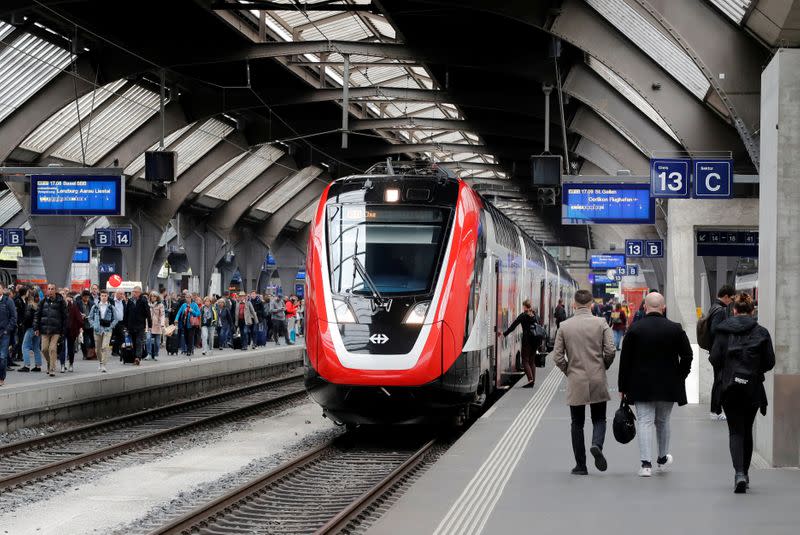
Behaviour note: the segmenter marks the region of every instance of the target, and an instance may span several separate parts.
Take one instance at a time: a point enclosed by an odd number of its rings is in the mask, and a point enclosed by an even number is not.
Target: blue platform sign
[[[627,268],[627,275],[630,276],[638,276],[639,274],[639,266],[637,265],[628,265]]]
[[[104,228],[97,228],[94,235],[95,247],[111,247],[113,244],[113,233],[112,229]]]
[[[725,199],[733,197],[733,177],[732,160],[694,160],[694,198]]]
[[[82,246],[78,246],[75,250],[73,254],[72,263],[91,263],[91,251],[90,247]]]
[[[1,228],[0,229],[0,246],[5,246],[6,244],[6,234],[5,229]]]
[[[664,247],[663,240],[645,240],[645,256],[649,258],[662,258],[664,255]]]
[[[619,276],[623,276],[627,274],[627,266],[621,266],[616,268],[616,275]]]
[[[628,257],[642,257],[644,254],[644,240],[625,240],[625,255]]]
[[[31,175],[31,214],[38,215],[79,215],[90,216],[111,215],[115,216],[124,215],[124,182],[120,176],[103,176]]]
[[[653,197],[662,198],[688,198],[690,194],[689,181],[690,183],[690,160],[686,159],[650,159],[651,192]]]
[[[24,229],[18,228],[6,228],[5,231],[5,245],[12,246],[25,246],[25,233]]]
[[[116,263],[100,263],[98,266],[98,272],[101,274],[112,274],[116,272]]]
[[[114,247],[132,247],[132,233],[131,229],[120,228],[118,229],[113,229],[113,237]]]

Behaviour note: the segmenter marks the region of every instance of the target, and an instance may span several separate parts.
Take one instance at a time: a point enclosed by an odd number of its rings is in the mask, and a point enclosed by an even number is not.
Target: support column
[[[759,322],[771,332],[775,348],[776,362],[774,372],[767,374],[765,384],[770,405],[766,418],[757,417],[756,450],[774,466],[800,466],[800,349],[800,310],[795,304],[800,286],[800,184],[797,177],[797,167],[800,155],[800,49],[779,49],[761,75],[760,199],[759,290]]]
[[[121,249],[123,258],[123,267],[120,273],[126,281],[140,281],[150,289],[154,289],[152,285],[154,281],[150,281],[151,267],[162,236],[166,227],[163,227],[152,219],[141,209],[137,209],[124,218],[110,218],[112,225],[125,226],[130,225],[132,229],[132,247]]]
[[[701,305],[701,296],[696,294],[696,283],[703,271],[703,264],[696,255],[695,232],[698,227],[709,228],[754,227],[758,226],[758,199],[709,200],[681,199],[670,199],[668,206],[666,252],[667,273],[665,291],[668,319],[682,324],[694,349],[695,357],[692,367],[692,374],[687,381],[687,393],[690,402],[706,404],[710,402],[710,394],[713,381],[713,371],[708,361],[708,354],[698,347],[696,337],[696,326],[697,322],[696,307]]]
[[[274,247],[270,249],[276,261],[278,271],[280,275],[281,285],[283,288],[284,295],[290,295],[294,293],[295,276],[298,270],[302,269],[305,264],[305,248],[300,248],[290,237],[285,235],[275,243]]]
[[[218,262],[224,255],[227,249],[227,242],[210,227],[188,216],[181,215],[180,229],[187,258],[193,274],[198,277],[200,292],[205,295],[208,291],[213,270]]]
[[[242,278],[243,289],[249,292],[256,288],[261,269],[267,254],[268,249],[260,240],[256,239],[251,230],[243,227],[239,238],[233,247],[238,267]]]

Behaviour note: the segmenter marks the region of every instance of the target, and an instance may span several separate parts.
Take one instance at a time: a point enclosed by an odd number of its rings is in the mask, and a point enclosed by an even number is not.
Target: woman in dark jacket
[[[531,305],[530,301],[526,299],[523,303],[523,311],[506,330],[503,334],[505,338],[521,324],[523,328],[522,333],[522,346],[521,353],[523,366],[528,382],[523,388],[533,388],[535,381],[535,365],[534,360],[537,350],[543,340],[539,337],[534,336],[535,325],[540,323]]]
[[[80,332],[84,325],[84,319],[77,304],[75,302],[76,296],[70,295],[66,298],[67,310],[67,328],[64,339],[64,349],[59,351],[59,359],[61,366],[61,373],[64,373],[68,370],[73,373],[74,369],[74,360],[76,348],[75,345]],[[69,368],[65,365],[68,358]]]
[[[763,384],[764,374],[775,366],[774,350],[769,332],[752,317],[754,308],[752,299],[747,293],[740,293],[733,302],[733,316],[719,324],[709,360],[713,367],[715,379],[712,391],[711,411],[719,415],[724,408],[729,429],[729,447],[735,471],[734,493],[745,493],[749,485],[749,470],[753,449],[753,425],[758,409],[766,416],[767,398]]]

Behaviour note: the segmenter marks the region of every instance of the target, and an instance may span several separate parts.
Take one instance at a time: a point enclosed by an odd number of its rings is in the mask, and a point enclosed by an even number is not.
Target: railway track
[[[199,398],[139,412],[0,447],[0,493],[11,488],[17,488],[122,454],[140,450],[193,429],[227,420],[235,420],[258,412],[268,407],[290,402],[305,395],[301,374],[264,382]]]
[[[421,446],[388,449],[384,446],[354,446],[349,444],[349,437],[345,435],[318,447],[254,480],[243,485],[153,531],[149,535],[262,533],[277,534],[335,534],[344,529],[374,502],[403,482],[405,478],[423,464],[427,455],[434,447],[436,440],[432,440]]]

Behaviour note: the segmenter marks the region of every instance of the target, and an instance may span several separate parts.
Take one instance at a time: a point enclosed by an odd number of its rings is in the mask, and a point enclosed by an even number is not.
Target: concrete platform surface
[[[44,373],[9,371],[4,386],[0,387],[0,420],[47,409],[53,410],[89,399],[99,399],[174,384],[251,370],[256,368],[302,360],[304,346],[302,342],[291,346],[283,345],[277,346],[271,341],[266,347],[244,351],[238,350],[217,350],[211,355],[204,356],[198,351],[191,358],[181,355],[169,356],[163,349],[157,361],[145,360],[139,366],[121,363],[118,357],[110,357],[107,366],[107,373],[100,373],[98,360],[86,361],[76,355],[74,372],[57,373],[53,378]]]
[[[569,410],[565,402],[567,385],[562,373],[550,365],[538,371],[537,385],[533,391],[515,387],[469,429],[462,438],[404,494],[369,531],[370,535],[405,533],[434,534],[525,533],[548,534],[684,534],[695,533],[797,535],[800,517],[800,469],[768,469],[765,462],[757,457],[751,470],[752,489],[745,495],[733,495],[733,472],[729,454],[726,422],[710,420],[707,406],[690,405],[673,409],[671,451],[675,460],[669,471],[649,478],[638,478],[639,453],[637,440],[623,446],[615,441],[610,425],[619,402],[616,390],[616,364],[608,376],[614,387],[607,412],[608,424],[605,451],[609,466],[607,473],[597,472],[589,454],[590,476],[572,476],[569,472],[575,464],[571,446]],[[586,438],[591,437],[591,425],[587,409]]]

